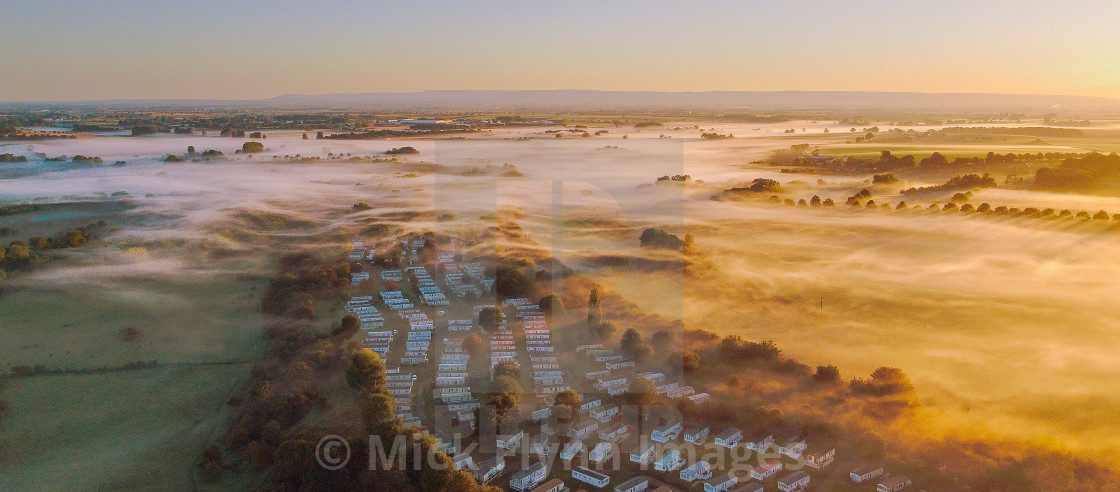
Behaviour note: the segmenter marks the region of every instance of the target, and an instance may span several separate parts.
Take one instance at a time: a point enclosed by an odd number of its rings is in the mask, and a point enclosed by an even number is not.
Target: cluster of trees
[[[242,153],[258,153],[264,151],[264,147],[263,143],[259,142],[249,141],[251,142],[244,142],[242,147],[240,151]]]
[[[0,244],[0,265],[7,269],[25,267],[35,261],[43,258],[43,254],[48,250],[68,248],[81,246],[89,242],[92,236],[86,228],[74,228],[62,232],[51,238],[40,236],[32,237],[29,241],[17,240],[10,242],[6,248]]]
[[[701,133],[700,137],[703,139],[712,140],[725,139],[734,138],[733,134],[730,133],[726,135],[714,132],[705,133]]]
[[[665,176],[658,177],[656,181],[659,183],[666,182],[686,182],[691,180],[691,175],[675,175],[671,176],[667,175],[663,175]]]
[[[501,258],[495,268],[495,290],[498,295],[504,298],[510,298],[525,297],[529,295],[533,287],[533,281],[522,271],[523,265]]]
[[[298,312],[289,312],[287,317],[270,322],[265,328],[266,350],[261,360],[253,367],[246,395],[228,401],[238,411],[223,445],[206,448],[196,466],[204,480],[218,480],[225,469],[244,466],[261,471],[265,489],[287,491],[310,490],[483,490],[468,473],[456,471],[445,454],[435,451],[435,441],[402,424],[395,416],[392,398],[387,389],[385,363],[376,353],[362,348],[350,338],[361,327],[359,318],[347,314],[328,336],[317,334]],[[338,294],[337,276],[343,274],[347,285],[349,266],[343,261],[319,260],[302,255],[283,257],[276,277],[267,290],[261,305],[275,307],[268,297],[302,296],[327,299]],[[348,411],[320,419],[313,427],[304,422],[313,409],[327,414],[332,406],[320,387],[321,381],[333,380],[340,371],[353,392],[362,426],[360,432],[347,421]],[[406,438],[406,449],[421,448],[420,462],[415,462],[413,453],[407,453],[405,468],[389,470],[369,467],[370,434],[388,451],[397,435]],[[316,461],[316,443],[326,434],[345,435],[352,454],[345,468],[327,471]],[[308,285],[291,293],[302,278]],[[233,453],[235,458],[227,459],[225,449]]]
[[[919,160],[912,155],[897,156],[884,149],[878,158],[869,158],[853,156],[831,157],[811,155],[793,156],[792,161],[786,153],[781,154],[782,159],[795,165],[817,168],[830,173],[846,174],[877,173],[915,169],[959,169],[1018,163],[1035,163],[1074,158],[1087,154],[1058,153],[1054,152],[1046,153],[999,154],[992,152],[983,157],[958,157],[951,160],[937,151]]]
[[[161,133],[168,133],[170,127],[152,124],[142,124],[140,125],[135,125],[131,127],[131,136],[140,136]]]
[[[1058,211],[1052,208],[1041,209],[1034,207],[1027,207],[1022,209],[1015,207],[999,206],[993,207],[987,202],[974,206],[967,202],[972,199],[972,194],[968,192],[954,194],[950,202],[940,205],[936,203],[931,204],[924,208],[920,205],[916,205],[912,208],[903,200],[893,206],[889,203],[877,204],[873,199],[861,203],[861,198],[869,198],[871,194],[863,195],[862,192],[848,199],[848,204],[854,207],[863,207],[869,209],[893,209],[898,211],[919,210],[989,214],[1033,218],[1072,218],[1088,220],[1109,220],[1120,221],[1120,213],[1112,214],[1104,210],[1100,210],[1095,213],[1065,209]],[[796,205],[817,207],[822,206],[830,207],[835,205],[831,199],[827,199],[822,202],[818,196],[813,196],[811,200],[799,199]],[[793,199],[785,199],[786,205],[795,205]],[[775,196],[770,199],[775,202],[781,202],[780,198]]]
[[[315,300],[340,299],[347,297],[350,281],[351,265],[345,261],[328,261],[307,253],[294,253],[283,256],[280,260],[277,274],[265,288],[261,303],[262,311],[268,314],[306,320],[316,319]]]
[[[683,250],[686,242],[678,236],[669,233],[662,229],[650,227],[644,230],[639,238],[641,247],[646,248],[666,249],[677,250]]]
[[[718,348],[718,353],[728,360],[747,361],[763,360],[761,361],[775,361],[779,358],[781,351],[774,342],[769,340],[758,342],[747,341],[738,335],[729,335],[720,341]]]
[[[872,196],[871,192],[867,189],[863,189],[847,198],[846,202],[850,205],[854,203],[858,204],[860,200],[868,198]]]
[[[1108,155],[1093,153],[1078,157],[1071,157],[1064,160],[1059,166],[1054,168],[1046,167],[1041,168],[1036,171],[1032,189],[1041,190],[1067,191],[1083,190],[1090,187],[1105,179],[1113,179],[1120,178],[1120,155],[1114,152]]]
[[[780,193],[782,190],[780,183],[775,180],[764,178],[755,178],[749,185],[730,188],[726,192],[759,192]]]
[[[493,420],[500,424],[507,415],[509,411],[519,405],[523,394],[523,389],[520,383],[521,377],[521,370],[517,362],[510,360],[506,360],[498,363],[492,371],[491,379],[488,390],[484,399],[486,404],[493,408]]]
[[[420,152],[412,146],[403,146],[405,147],[393,148],[386,151],[385,150],[385,154],[390,155],[400,155],[419,154]]]
[[[694,372],[700,368],[701,358],[697,352],[690,350],[679,350],[671,354],[667,360],[670,370],[675,370],[678,368],[685,374]]]
[[[877,174],[873,176],[872,183],[875,184],[891,184],[896,183],[900,181],[893,173],[887,173],[885,174]]]
[[[15,163],[28,162],[27,156],[16,156],[10,153],[4,153],[0,155],[0,163]]]
[[[323,139],[356,140],[383,139],[416,136],[427,136],[434,135],[477,131],[478,129],[462,125],[412,125],[408,130],[394,129],[373,129],[361,132],[355,132],[337,133],[315,137]]]
[[[1064,128],[1040,127],[948,127],[936,131],[937,134],[944,135],[975,134],[1012,135],[1043,137],[1050,137],[1073,138],[1084,137],[1084,131],[1076,129]]]
[[[969,190],[985,188],[992,188],[997,186],[996,180],[987,173],[982,175],[972,174],[954,176],[944,183],[939,185],[900,190],[900,194],[905,195],[909,195],[933,192],[939,192],[963,190]]]

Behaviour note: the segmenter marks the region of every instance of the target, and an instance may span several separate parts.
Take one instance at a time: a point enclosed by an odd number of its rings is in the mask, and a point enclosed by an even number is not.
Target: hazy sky
[[[402,92],[430,89],[596,89],[619,90],[877,90],[939,92],[1060,93],[1120,97],[1120,1],[983,0],[893,1],[643,1],[455,2],[215,1],[1,0],[0,9],[0,100],[63,100],[117,98],[263,98],[287,93]]]

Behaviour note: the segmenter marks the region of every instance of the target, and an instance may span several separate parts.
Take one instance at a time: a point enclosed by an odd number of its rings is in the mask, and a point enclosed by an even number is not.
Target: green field
[[[260,350],[259,280],[240,279],[231,274],[204,276],[171,274],[168,279],[134,280],[115,278],[112,288],[88,284],[51,284],[51,288],[22,288],[0,298],[4,329],[0,331],[0,361],[7,372],[14,365],[43,365],[52,370],[109,368],[136,361],[158,361],[158,368],[84,374],[51,374],[10,378],[3,397],[11,403],[0,443],[0,490],[77,490],[134,489],[167,490],[191,488],[192,466],[202,448],[225,432],[229,396],[238,392]],[[120,333],[125,326],[139,326],[143,332],[141,340],[123,341]]]

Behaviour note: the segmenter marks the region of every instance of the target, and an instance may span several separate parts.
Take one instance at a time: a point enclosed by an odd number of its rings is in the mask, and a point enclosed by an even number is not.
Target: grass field
[[[112,288],[91,284],[49,282],[50,288],[25,288],[0,297],[0,311],[6,323],[0,333],[0,359],[6,366],[43,364],[51,369],[86,369],[112,367],[135,361],[158,361],[158,368],[88,374],[52,374],[10,379],[4,395],[11,405],[0,447],[0,490],[95,490],[118,489],[178,490],[192,488],[192,465],[202,448],[225,431],[227,400],[248,377],[249,369],[260,351],[259,293],[263,282],[226,274],[142,280],[115,279]],[[127,326],[139,326],[144,334],[141,340],[123,342],[120,331]]]

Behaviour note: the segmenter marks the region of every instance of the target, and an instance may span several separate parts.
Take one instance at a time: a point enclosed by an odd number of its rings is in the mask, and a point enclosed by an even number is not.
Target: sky
[[[431,89],[580,89],[692,91],[725,90],[840,90],[1067,94],[1120,97],[1120,2],[1017,0],[862,1],[608,1],[434,2],[244,1],[2,0],[0,15],[0,101],[29,101],[168,98],[251,99],[290,94],[421,91]]]

